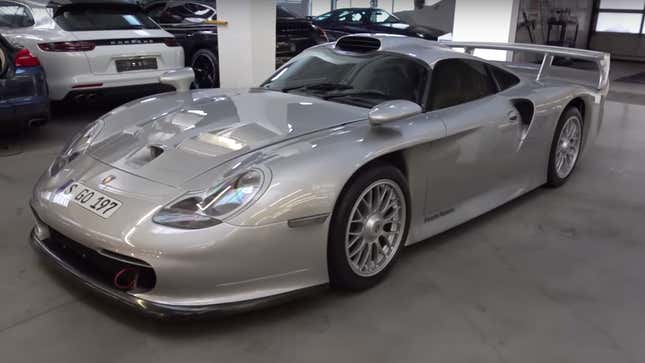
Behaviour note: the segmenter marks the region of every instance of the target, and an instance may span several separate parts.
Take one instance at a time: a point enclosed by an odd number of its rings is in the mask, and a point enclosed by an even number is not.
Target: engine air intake
[[[360,53],[366,53],[376,51],[380,49],[381,45],[380,40],[374,38],[362,36],[346,36],[339,39],[336,44],[336,48],[345,51]]]

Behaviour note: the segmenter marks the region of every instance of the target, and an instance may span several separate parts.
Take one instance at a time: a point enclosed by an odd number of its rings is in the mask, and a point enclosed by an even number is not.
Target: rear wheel
[[[577,164],[582,148],[583,126],[582,115],[578,109],[574,107],[569,107],[562,115],[557,125],[551,149],[548,173],[548,185],[552,187],[558,187],[564,184],[571,175]]]
[[[408,205],[409,195],[405,178],[399,170],[389,165],[378,165],[362,173],[352,181],[342,194],[331,221],[328,249],[328,264],[331,285],[335,287],[354,290],[369,288],[379,282],[386,274],[395,262],[406,240],[409,226],[409,212]]]
[[[8,65],[8,60],[7,55],[4,49],[0,46],[0,77],[4,76],[5,72],[7,71]]]
[[[215,88],[219,87],[219,69],[217,57],[213,52],[207,49],[199,49],[193,56],[191,60],[191,66],[195,73],[194,88]]]

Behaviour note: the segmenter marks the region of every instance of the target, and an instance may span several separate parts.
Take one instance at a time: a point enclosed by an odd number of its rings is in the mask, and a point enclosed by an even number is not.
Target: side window
[[[366,16],[365,12],[355,11],[350,11],[352,12],[347,11],[339,15],[339,19],[338,17],[339,22],[348,23],[355,23],[353,24],[361,23],[363,22]]]
[[[314,17],[315,22],[316,21],[325,22],[329,20],[331,17],[332,16],[332,12],[330,12]]]
[[[29,10],[24,6],[16,3],[10,2],[0,1],[0,27],[11,28],[21,28],[33,26],[35,22]]]
[[[449,107],[476,100],[496,93],[497,89],[496,85],[488,72],[484,63],[475,60],[463,59],[446,59],[438,62],[435,66],[432,75],[432,79],[429,106],[431,110],[435,110]]]
[[[388,23],[395,22],[396,19],[386,12],[381,10],[374,10],[371,15],[370,19],[372,23]]]
[[[491,74],[497,83],[499,91],[502,91],[512,87],[520,82],[520,79],[516,76],[500,68],[491,65],[487,65]]]
[[[351,84],[357,89],[375,91],[384,95],[389,99],[401,99],[411,101],[423,106],[423,99],[427,84],[428,74],[427,68],[418,61],[401,56],[385,56],[367,63],[357,72],[352,75],[353,78]],[[378,74],[378,78],[373,76]]]

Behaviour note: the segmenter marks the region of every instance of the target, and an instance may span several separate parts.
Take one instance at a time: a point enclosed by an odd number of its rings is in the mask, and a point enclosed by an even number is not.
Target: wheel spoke
[[[349,248],[347,249],[351,249],[355,244],[357,242],[360,240],[361,240],[362,236],[360,235],[356,235],[349,243],[347,247]]]
[[[360,270],[364,270],[365,267],[369,259],[371,252],[371,244],[366,244],[361,253],[361,256],[359,260],[358,267],[359,265]]]
[[[389,264],[401,245],[403,236],[402,229],[406,222],[405,198],[399,186],[389,180],[381,180],[374,183],[363,191],[357,200],[349,216],[345,240],[345,247],[347,259],[353,271],[360,276],[372,276],[380,272]]]
[[[580,120],[576,117],[572,117],[567,120],[561,130],[559,138],[555,161],[555,170],[560,178],[565,178],[570,174],[574,167],[580,151],[581,132],[582,132]]]

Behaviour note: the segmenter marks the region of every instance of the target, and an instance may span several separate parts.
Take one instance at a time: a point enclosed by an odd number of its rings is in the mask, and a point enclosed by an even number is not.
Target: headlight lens
[[[86,152],[89,147],[101,131],[103,127],[103,120],[99,120],[89,125],[72,139],[65,147],[60,155],[55,160],[50,169],[50,175],[54,176],[69,163]]]
[[[221,223],[222,219],[233,214],[251,202],[262,188],[264,178],[262,172],[258,170],[250,170],[226,181],[212,191],[208,192],[205,197],[195,196],[187,197],[160,210],[153,218],[154,223],[181,229],[199,229],[211,227]]]

